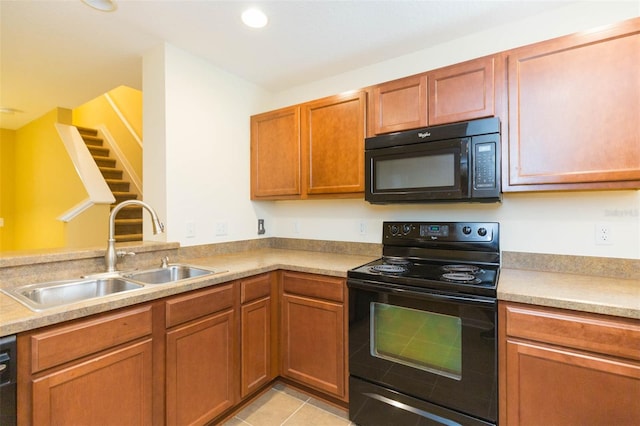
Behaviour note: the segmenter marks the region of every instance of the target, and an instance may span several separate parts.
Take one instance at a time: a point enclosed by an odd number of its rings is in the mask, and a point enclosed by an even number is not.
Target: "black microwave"
[[[498,202],[501,198],[501,166],[500,121],[495,117],[381,135],[365,139],[365,199],[371,203],[382,204],[388,203],[469,202]]]

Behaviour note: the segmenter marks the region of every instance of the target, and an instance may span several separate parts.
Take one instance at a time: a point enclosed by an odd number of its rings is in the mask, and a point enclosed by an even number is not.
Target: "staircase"
[[[99,138],[97,130],[88,128],[76,127],[88,148],[105,180],[112,192],[116,200],[111,206],[111,210],[119,203],[126,200],[137,199],[137,195],[129,191],[131,183],[123,179],[123,171],[116,167],[116,160],[110,157],[110,149],[103,146],[103,140]],[[115,221],[115,242],[141,241],[143,236],[142,233],[142,207],[136,206],[127,206],[120,210]]]

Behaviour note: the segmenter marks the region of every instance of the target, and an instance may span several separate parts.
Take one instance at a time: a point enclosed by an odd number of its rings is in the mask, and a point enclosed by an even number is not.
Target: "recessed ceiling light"
[[[84,3],[93,8],[101,11],[108,12],[114,11],[118,8],[114,1],[110,0],[82,0]]]
[[[254,28],[261,28],[267,25],[268,19],[266,15],[261,11],[254,8],[250,8],[243,12],[241,16],[243,22],[248,26]]]

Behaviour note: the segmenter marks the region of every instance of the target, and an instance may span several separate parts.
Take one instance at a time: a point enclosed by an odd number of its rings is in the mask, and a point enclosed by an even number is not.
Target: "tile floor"
[[[348,413],[344,411],[277,382],[274,387],[261,396],[231,419],[224,423],[223,426],[343,426],[353,425],[348,419]]]

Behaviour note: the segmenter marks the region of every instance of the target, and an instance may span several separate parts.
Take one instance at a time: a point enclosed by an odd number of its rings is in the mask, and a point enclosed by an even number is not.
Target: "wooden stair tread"
[[[138,241],[142,241],[143,235],[141,234],[126,234],[122,235],[117,235],[115,236],[116,242]]]
[[[123,201],[134,200],[138,198],[137,194],[130,192],[130,181],[123,179],[123,170],[116,167],[118,161],[110,156],[110,149],[104,146],[104,140],[98,136],[98,130],[76,126],[81,135],[86,146],[116,200],[111,206],[111,210],[118,204]],[[143,222],[142,215],[142,207],[134,205],[121,208],[120,215],[115,220],[115,240],[119,242],[142,241],[143,236],[142,231]]]
[[[126,218],[120,219],[116,218],[115,223],[117,225],[121,224],[122,225],[133,225],[142,224],[143,222],[142,218]]]
[[[96,129],[88,128],[79,126],[75,126],[78,130],[80,134],[85,135],[87,135],[96,136],[98,132],[97,131]]]
[[[98,137],[85,135],[81,135],[85,143],[86,144],[92,146],[102,146],[104,142],[104,140],[103,139]]]

